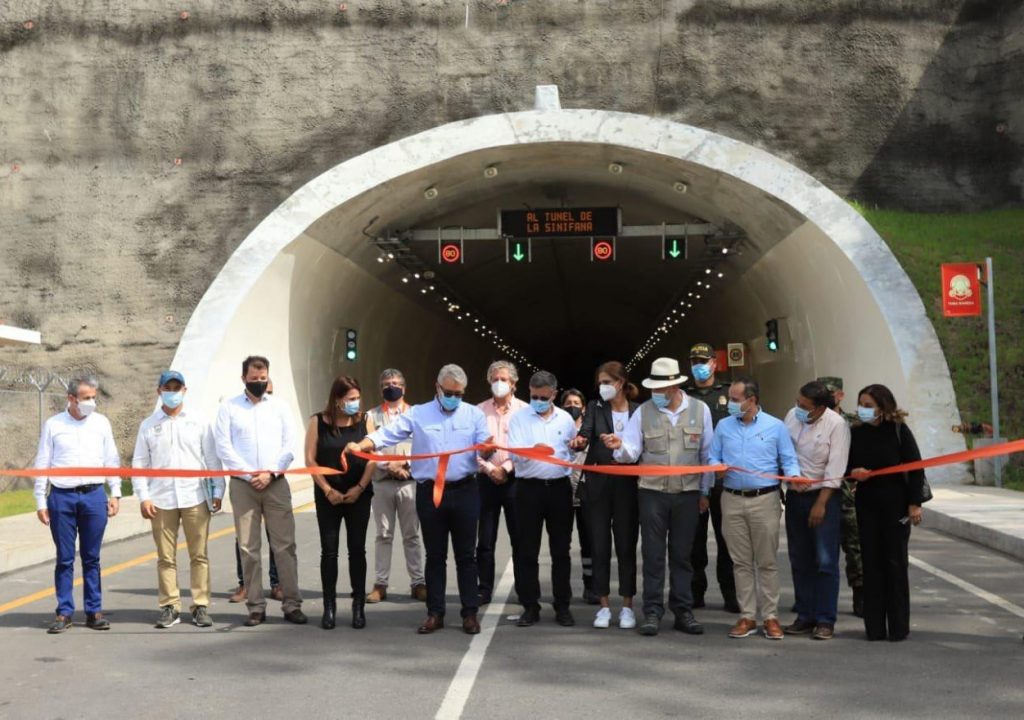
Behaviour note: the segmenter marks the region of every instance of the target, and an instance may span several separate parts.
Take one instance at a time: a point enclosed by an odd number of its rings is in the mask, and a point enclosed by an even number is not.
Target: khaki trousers
[[[725,491],[722,495],[722,519],[723,533],[733,565],[737,599],[744,619],[756,620],[758,606],[763,620],[777,618],[780,590],[777,572],[777,564],[782,508],[780,495],[777,491],[754,497],[741,497]]]
[[[370,502],[376,528],[375,549],[375,584],[388,587],[394,539],[397,523],[401,526],[404,552],[409,578],[413,587],[424,583],[424,575],[418,516],[416,508],[416,484],[414,480],[401,481],[390,479],[374,481],[374,493]]]
[[[183,529],[190,560],[190,575],[192,602],[191,611],[198,606],[209,607],[210,570],[207,551],[210,517],[208,506],[204,502],[193,507],[167,510],[158,508],[156,517],[152,521],[152,531],[157,550],[158,589],[158,602],[160,607],[169,606],[180,612],[181,608],[176,559],[179,528]]]
[[[261,553],[262,521],[266,521],[270,545],[274,553],[283,595],[282,609],[285,614],[301,607],[302,601],[298,588],[295,525],[289,484],[285,478],[274,479],[264,491],[257,491],[248,482],[232,477],[230,485],[230,496],[241,557],[244,583],[247,591],[246,604],[249,612],[265,612],[267,602],[263,594]]]

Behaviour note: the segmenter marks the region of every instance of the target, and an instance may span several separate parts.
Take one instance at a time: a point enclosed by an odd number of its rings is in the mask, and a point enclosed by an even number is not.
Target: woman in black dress
[[[925,480],[923,469],[912,472],[874,476],[856,485],[855,502],[863,564],[864,619],[868,640],[902,641],[909,633],[910,605],[909,601],[908,548],[911,526],[921,523]],[[905,422],[906,413],[898,408],[892,392],[886,386],[874,384],[861,390],[858,397],[857,419],[851,431],[851,444],[847,474],[859,480],[868,471],[920,460],[921,456],[913,435]]]
[[[358,629],[365,627],[365,603],[367,567],[365,544],[371,509],[373,463],[349,456],[347,472],[336,475],[313,475],[315,504],[321,544],[321,561],[320,565],[324,610],[321,624],[324,629],[333,629],[335,625],[339,540],[342,520],[346,527],[349,573],[352,590],[352,627]],[[340,376],[333,383],[325,410],[312,417],[307,428],[305,446],[306,464],[341,469],[341,452],[349,442],[358,442],[374,429],[372,421],[361,409],[361,392],[359,384],[353,377]]]

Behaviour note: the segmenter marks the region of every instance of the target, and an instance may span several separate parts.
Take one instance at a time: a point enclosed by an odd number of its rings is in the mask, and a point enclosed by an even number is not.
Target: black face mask
[[[397,386],[388,386],[382,389],[382,397],[388,402],[394,402],[403,397],[404,392],[402,388]]]
[[[579,419],[582,415],[582,409],[575,406],[571,406],[571,407],[564,408],[574,421]]]
[[[268,381],[250,381],[245,383],[245,386],[248,392],[253,396],[260,399],[265,393],[269,384]]]

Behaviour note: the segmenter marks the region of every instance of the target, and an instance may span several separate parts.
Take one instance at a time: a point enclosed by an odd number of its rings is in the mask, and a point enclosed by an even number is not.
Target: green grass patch
[[[1024,209],[1007,209],[972,213],[926,214],[874,209],[853,205],[884,238],[917,289],[938,336],[949,366],[961,416],[966,421],[991,422],[986,295],[984,314],[977,318],[945,318],[942,313],[941,263],[983,261],[992,256],[994,265],[998,378],[1002,435],[1013,440],[1024,437],[1024,278]],[[1012,456],[1004,477],[1005,486],[1024,491],[1024,457]]]
[[[5,517],[13,515],[31,512],[35,512],[35,502],[32,489],[19,489],[5,492],[0,492],[0,517]]]

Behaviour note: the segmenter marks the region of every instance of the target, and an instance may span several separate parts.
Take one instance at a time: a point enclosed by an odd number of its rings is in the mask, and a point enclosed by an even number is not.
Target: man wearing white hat
[[[714,473],[640,476],[638,486],[643,565],[643,621],[639,629],[640,635],[657,635],[664,610],[665,559],[667,549],[669,566],[669,607],[675,615],[675,629],[688,634],[703,634],[703,628],[693,615],[691,550],[701,512],[706,511]],[[620,438],[612,434],[600,436],[618,463],[639,462],[643,465],[687,466],[707,465],[713,434],[711,411],[704,402],[688,396],[681,388],[688,378],[681,374],[677,359],[659,358],[653,362],[650,376],[641,384],[652,391],[651,398],[633,414]]]

